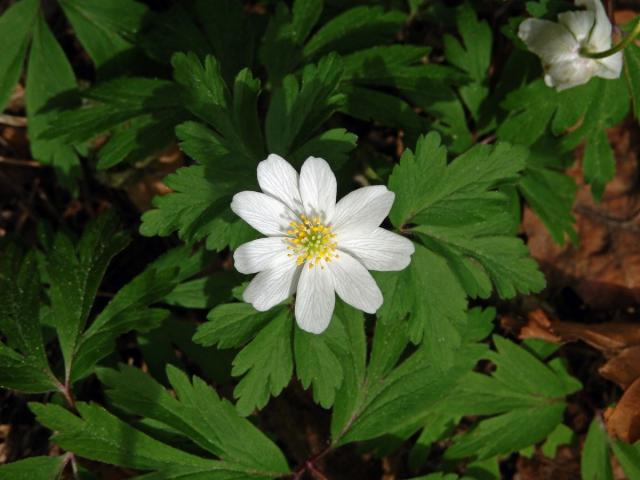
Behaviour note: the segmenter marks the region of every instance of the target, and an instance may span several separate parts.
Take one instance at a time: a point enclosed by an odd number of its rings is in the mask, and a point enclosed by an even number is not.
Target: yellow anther
[[[331,226],[323,224],[320,217],[316,216],[311,218],[301,213],[298,221],[290,221],[291,228],[287,230],[288,237],[286,241],[289,244],[288,249],[293,252],[288,256],[295,256],[297,265],[308,263],[310,269],[315,265],[323,267],[322,262],[330,262],[334,256],[337,245],[334,239],[336,235],[332,231]]]

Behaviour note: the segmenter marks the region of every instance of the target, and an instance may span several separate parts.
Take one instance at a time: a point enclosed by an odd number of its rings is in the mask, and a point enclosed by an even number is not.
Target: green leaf
[[[487,85],[487,72],[491,62],[492,33],[487,21],[479,21],[474,10],[468,2],[456,9],[456,23],[462,39],[462,43],[451,35],[444,35],[444,46],[446,60],[468,74],[473,81],[459,88],[460,95],[476,121],[480,116],[481,105],[489,93],[489,89]]]
[[[43,392],[55,390],[60,384],[51,371],[48,362],[40,324],[39,307],[41,290],[35,254],[31,253],[23,257],[15,246],[9,245],[4,249],[0,265],[0,331],[5,338],[8,345],[0,342],[0,385],[28,392]]]
[[[310,156],[321,155],[331,165],[334,170],[341,168],[347,160],[351,151],[357,146],[357,136],[341,128],[335,128],[324,132],[315,137],[310,139],[291,154],[288,159],[294,166],[299,167]]]
[[[636,119],[640,119],[640,46],[632,43],[624,49],[624,67],[627,81],[627,85],[629,89],[629,93],[633,103],[633,108]]]
[[[288,472],[286,460],[278,448],[261,432],[247,420],[239,416],[232,404],[218,396],[216,392],[198,377],[194,377],[191,382],[183,372],[169,365],[167,372],[172,388],[177,392],[177,399],[151,378],[136,368],[121,366],[119,371],[107,369],[99,370],[99,378],[108,387],[107,396],[110,402],[127,413],[158,421],[172,428],[184,437],[224,460],[236,463],[263,475],[277,476]]]
[[[193,338],[194,342],[204,346],[212,346],[216,345],[220,348],[238,347],[244,344],[255,335],[255,333],[274,317],[274,312],[258,312],[251,305],[244,303],[230,303],[219,305],[211,310],[207,317],[208,321],[199,326],[197,331]]]
[[[344,73],[344,80],[349,80],[354,83],[361,83],[377,85],[387,85],[410,70],[412,66],[419,65],[422,59],[428,55],[430,48],[416,45],[388,45],[384,46],[377,46],[357,51],[343,57]]]
[[[518,184],[518,189],[531,207],[544,223],[557,243],[562,244],[567,237],[576,243],[577,235],[574,227],[575,219],[572,213],[577,187],[574,179],[561,171],[564,165],[557,162],[558,155],[557,142],[547,138],[531,147],[530,155],[527,159],[527,166]]]
[[[303,50],[303,56],[307,62],[329,52],[348,53],[374,44],[391,43],[395,33],[399,30],[406,18],[404,13],[394,10],[386,12],[381,7],[370,7],[362,6],[349,9],[328,21],[310,38]]]
[[[219,140],[228,151],[238,153],[253,161],[263,156],[262,142],[256,114],[256,105],[260,82],[253,78],[248,70],[244,70],[237,75],[233,95],[232,95],[222,77],[219,64],[213,56],[207,56],[202,64],[195,54],[182,54],[178,53],[172,59],[175,81],[182,86],[186,108],[213,127],[220,135]]]
[[[24,0],[16,3],[6,10],[0,18],[0,36],[3,40],[3,53],[0,57],[0,111],[4,110],[17,83],[22,72],[24,59],[28,48],[32,28],[35,23],[39,8],[39,0]]]
[[[311,334],[298,328],[295,329],[293,345],[297,376],[300,380],[303,388],[313,387],[313,399],[324,408],[329,408],[333,405],[336,393],[343,381],[343,370],[341,362],[349,348],[349,342],[346,331],[340,321],[332,321],[326,331],[321,335]]]
[[[575,436],[572,429],[561,423],[556,428],[552,433],[548,435],[547,439],[542,446],[542,453],[548,458],[555,459],[558,447],[565,445],[569,445],[572,443]]]
[[[39,422],[57,433],[51,439],[60,447],[77,455],[91,460],[143,470],[158,470],[180,468],[192,468],[218,470],[234,470],[234,465],[203,458],[164,444],[137,430],[97,405],[79,402],[77,406],[79,417],[57,405],[32,403],[30,407]]]
[[[581,457],[581,475],[584,480],[613,480],[613,473],[611,465],[609,447],[609,440],[602,420],[595,416],[590,425],[583,447]]]
[[[443,399],[462,376],[470,370],[484,351],[484,347],[480,345],[469,345],[466,349],[461,350],[454,363],[444,370],[434,365],[430,354],[423,349],[419,350],[391,371],[384,379],[370,383],[366,381],[359,386],[360,392],[354,393],[358,399],[346,424],[338,431],[332,428],[333,443],[340,445],[351,442],[375,438],[408,428],[410,434],[419,428],[419,419],[426,415],[437,402]]]
[[[300,82],[295,75],[289,75],[284,78],[282,85],[274,90],[265,121],[265,134],[269,152],[286,156],[313,136],[322,123],[328,119],[336,110],[344,97],[337,91],[342,74],[342,67],[340,58],[333,53],[322,58],[317,65],[309,64],[304,67]]]
[[[66,463],[66,458],[63,456],[39,456],[28,458],[0,466],[0,480],[54,480],[58,479],[61,471]]]
[[[234,395],[238,400],[236,407],[239,413],[244,416],[248,415],[256,408],[261,408],[265,406],[271,396],[277,396],[289,383],[293,370],[292,340],[293,326],[292,317],[288,309],[278,309],[276,316],[240,351],[233,361],[232,375],[237,376],[244,375],[234,390]]]
[[[209,308],[222,303],[228,301],[232,298],[231,293],[232,285],[239,284],[242,280],[242,276],[236,272],[219,271],[211,274],[203,278],[199,278],[182,283],[177,286],[168,294],[164,298],[164,302],[170,305],[186,308],[204,309]]]
[[[89,100],[80,108],[60,113],[53,124],[49,124],[42,138],[75,145],[83,144],[106,132],[113,131],[113,138],[100,151],[98,164],[99,168],[108,168],[126,160],[131,161],[139,160],[164,147],[171,141],[173,127],[186,117],[176,86],[167,80],[128,77],[123,77],[96,85],[82,92],[82,96]]]
[[[460,415],[497,415],[482,421],[468,433],[458,436],[454,444],[446,453],[447,458],[460,458],[472,456],[483,459],[525,448],[542,440],[553,432],[561,422],[565,406],[564,397],[581,388],[560,365],[546,365],[521,347],[498,336],[493,337],[498,351],[487,356],[495,363],[497,368],[491,376],[471,372],[460,382],[441,406],[443,412]]]
[[[637,444],[633,445],[616,440],[611,443],[612,449],[625,474],[627,475],[627,478],[632,479],[640,478],[640,448]]]
[[[409,267],[401,272],[393,272],[376,275],[385,300],[378,314],[381,321],[387,322],[396,318],[408,318],[408,336],[413,343],[423,342],[426,349],[430,351],[435,358],[439,358],[441,363],[434,368],[448,368],[454,360],[454,353],[461,343],[459,329],[465,322],[467,302],[465,293],[456,277],[451,271],[444,259],[421,245],[415,244],[416,249]],[[416,289],[416,285],[424,288],[426,293]]]
[[[148,9],[143,3],[127,0],[61,0],[60,4],[73,28],[76,35],[100,72],[116,73],[122,68],[119,64],[132,64],[135,59],[132,50],[135,37],[143,25],[143,21],[148,13]]]
[[[417,215],[446,200],[454,200],[469,194],[480,193],[518,178],[518,173],[524,168],[527,151],[519,147],[513,147],[506,144],[499,145],[494,148],[480,144],[447,165],[447,150],[440,145],[440,136],[433,132],[419,140],[414,153],[407,149],[389,180],[389,188],[396,192],[396,201],[389,216],[393,224],[398,227],[410,223]],[[416,173],[428,171],[429,175],[420,175]]]
[[[50,293],[52,305],[52,312],[61,347],[65,365],[65,376],[68,381],[71,377],[73,361],[78,351],[81,335],[84,330],[94,299],[107,267],[112,258],[128,245],[129,239],[124,233],[117,233],[118,221],[113,213],[107,212],[88,225],[77,246],[73,245],[70,239],[62,233],[58,234],[48,260],[48,272],[51,279]]]
[[[490,294],[492,282],[501,298],[511,298],[518,292],[526,293],[543,289],[545,281],[522,241],[515,236],[516,221],[509,213],[509,198],[496,189],[517,179],[528,155],[527,149],[500,144],[494,147],[478,145],[448,164],[444,149],[437,134],[431,133],[417,142],[416,154],[407,149],[389,179],[389,188],[396,193],[396,201],[390,214],[391,221],[398,228],[411,223],[418,224],[412,229],[427,248],[445,259],[449,267],[468,294],[473,297],[486,297]]]
[[[536,443],[546,437],[562,420],[564,405],[556,405],[552,404],[522,409],[515,409],[501,415],[480,422],[477,427],[467,434],[458,438],[456,442],[445,454],[446,458],[462,458],[474,455],[481,459],[489,458],[498,454],[504,454]]]
[[[560,151],[570,151],[585,140],[584,168],[586,181],[591,184],[594,197],[599,200],[607,182],[612,179],[615,168],[611,148],[605,136],[604,130],[615,125],[624,118],[629,108],[629,96],[623,79],[609,80],[594,78],[588,84],[559,92],[546,86],[542,80],[535,81],[507,95],[502,107],[509,111],[510,115],[500,126],[497,131],[498,138],[512,142],[531,145],[541,138],[549,128],[555,136],[562,136]]]
[[[75,76],[63,50],[53,35],[42,14],[37,17],[29,58],[26,91],[26,107],[28,115],[28,131],[31,142],[30,147],[34,158],[44,163],[53,165],[62,183],[71,190],[76,190],[75,181],[80,174],[80,165],[78,157],[74,149],[64,141],[41,139],[42,134],[50,124],[55,123],[62,108],[71,106],[75,103],[71,97],[71,102],[65,98],[76,89]]]

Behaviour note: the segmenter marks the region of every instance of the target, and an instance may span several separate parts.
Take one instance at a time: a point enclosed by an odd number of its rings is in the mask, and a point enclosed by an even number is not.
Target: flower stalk
[[[611,48],[604,51],[598,52],[590,52],[585,49],[581,49],[580,54],[585,57],[595,59],[600,59],[608,57],[613,55],[623,50],[631,44],[640,34],[640,20],[638,20],[633,30],[624,38],[616,45]]]

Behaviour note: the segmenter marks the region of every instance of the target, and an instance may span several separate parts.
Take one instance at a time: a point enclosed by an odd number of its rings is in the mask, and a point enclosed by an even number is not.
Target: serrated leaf
[[[322,152],[322,157],[336,170],[343,166],[347,160],[351,151],[356,147],[358,138],[355,134],[348,132],[346,129],[339,128],[328,130],[309,140],[292,153],[288,159],[295,167],[299,167],[310,156],[318,155],[318,152]]]
[[[148,9],[143,3],[127,0],[61,0],[60,4],[73,28],[76,35],[101,73],[118,73],[121,64],[131,64],[135,58],[132,53],[134,38],[143,25],[143,21],[148,13]],[[118,62],[113,61],[117,58]]]
[[[232,478],[256,478],[265,479],[264,475],[236,464],[217,461],[197,456],[170,446],[152,438],[127,424],[97,405],[79,402],[76,407],[81,416],[77,416],[57,405],[32,403],[29,405],[39,422],[56,432],[52,439],[57,445],[81,457],[106,463],[143,470],[157,470],[161,479],[164,470],[171,472],[175,470],[184,471],[208,472],[208,478],[219,480],[228,480]]]
[[[275,316],[240,352],[233,361],[232,376],[244,376],[234,390],[234,395],[238,400],[236,407],[239,413],[244,416],[248,415],[256,408],[261,408],[265,406],[271,396],[277,396],[290,381],[293,370],[293,357],[291,348],[293,328],[293,320],[288,309],[280,309]]]
[[[545,364],[521,347],[498,336],[493,337],[498,350],[486,356],[496,364],[497,368],[491,377],[473,372],[467,374],[441,406],[443,412],[459,415],[498,415],[482,421],[468,433],[457,437],[455,443],[446,453],[447,458],[459,458],[473,456],[483,459],[521,449],[539,442],[553,432],[561,422],[565,405],[564,398],[581,387],[565,380],[566,372],[562,366],[562,373]]]
[[[342,53],[348,53],[373,44],[390,43],[394,35],[400,28],[406,17],[404,13],[393,10],[386,12],[381,7],[370,7],[362,6],[349,9],[333,18],[320,28],[309,40],[303,50],[303,57],[307,60],[311,60],[331,51]]]
[[[615,171],[612,152],[604,131],[623,119],[629,108],[629,96],[623,79],[609,80],[594,78],[587,84],[560,92],[548,87],[540,79],[508,94],[502,106],[511,112],[509,117],[501,124],[497,131],[498,138],[517,143],[531,145],[543,136],[548,128],[556,136],[562,136],[560,151],[570,151],[585,140],[584,172],[586,181],[591,184],[594,198],[599,199],[607,182],[612,178]]]
[[[51,279],[50,293],[52,305],[52,312],[61,347],[65,365],[65,379],[70,380],[73,362],[77,351],[81,335],[85,327],[94,299],[107,267],[112,258],[128,245],[129,239],[125,234],[117,233],[118,221],[113,212],[107,212],[88,225],[76,248],[69,238],[61,233],[57,236],[48,261],[48,272]]]
[[[99,370],[99,379],[108,386],[107,395],[111,403],[128,413],[159,421],[174,429],[187,439],[225,460],[250,468],[263,475],[276,476],[287,472],[288,468],[285,458],[277,447],[263,434],[247,420],[239,416],[234,407],[227,401],[218,397],[215,391],[197,377],[193,377],[192,381],[183,373],[174,367],[169,366],[166,371],[172,387],[177,393],[176,399],[153,379],[136,368],[121,366],[119,371],[107,369]]]
[[[113,131],[113,146],[108,143],[99,152],[99,168],[108,168],[126,160],[139,160],[164,147],[172,140],[172,127],[187,116],[175,85],[165,80],[130,77],[123,77],[99,84],[81,92],[82,96],[88,100],[87,104],[75,110],[67,110],[59,114],[43,133],[41,138],[76,145],[80,145],[106,132]]]
[[[450,389],[476,362],[484,347],[477,345],[465,349],[445,371],[435,366],[431,361],[430,355],[422,349],[415,353],[393,370],[384,380],[372,385],[362,393],[360,403],[342,432],[334,433],[334,442],[340,445],[350,442],[374,438],[389,433],[389,424],[393,425],[393,432],[413,424],[434,405],[445,397]],[[412,431],[418,428],[412,426]]]
[[[23,63],[29,44],[32,28],[35,23],[39,8],[39,0],[25,0],[16,3],[6,10],[0,18],[0,36],[3,40],[3,53],[0,57],[0,111],[4,110],[17,83],[22,72]]]
[[[468,295],[484,297],[489,296],[491,282],[501,297],[509,298],[520,292],[538,291],[544,287],[544,279],[523,242],[514,235],[516,223],[509,213],[508,197],[496,190],[499,185],[514,182],[523,168],[528,154],[526,149],[502,144],[492,147],[478,145],[450,163],[437,134],[431,133],[417,142],[416,154],[407,149],[389,179],[389,188],[396,193],[396,201],[390,214],[391,222],[399,228],[410,223],[417,224],[412,230],[427,248],[444,258]]]
[[[10,245],[4,249],[0,266],[0,331],[5,338],[8,346],[3,345],[0,354],[0,364],[4,365],[0,373],[0,383],[4,386],[32,392],[55,390],[59,384],[50,369],[45,350],[39,317],[39,305],[41,289],[36,257],[33,252],[23,257],[15,246]]]
[[[197,331],[193,338],[194,342],[204,346],[212,346],[216,345],[221,348],[239,347],[253,337],[258,330],[275,316],[273,312],[258,312],[250,305],[246,303],[231,303],[217,306],[210,311],[207,317],[208,321],[199,326]]]
[[[462,38],[462,42],[450,35],[444,35],[444,46],[446,60],[468,74],[473,82],[459,87],[460,94],[475,120],[479,120],[481,105],[489,93],[489,89],[487,85],[487,72],[491,62],[492,36],[491,29],[486,21],[478,20],[475,11],[468,2],[456,9],[456,24]]]
[[[295,329],[293,346],[296,369],[296,374],[305,389],[312,387],[314,401],[325,408],[331,407],[334,402],[336,391],[342,384],[344,375],[341,361],[349,347],[347,333],[340,321],[333,321],[322,335],[311,334],[298,328]]]
[[[61,182],[70,190],[76,190],[75,182],[80,174],[80,163],[76,152],[71,146],[62,141],[41,139],[42,134],[50,124],[56,121],[62,108],[68,108],[75,105],[74,97],[69,95],[76,89],[75,75],[67,58],[41,14],[36,20],[29,57],[26,87],[26,107],[29,120],[28,125],[31,152],[34,158],[42,162],[53,166]]]
[[[300,82],[295,75],[289,75],[284,78],[281,86],[274,90],[265,121],[265,135],[269,152],[286,156],[313,136],[321,124],[329,118],[336,110],[342,98],[338,90],[339,83],[342,75],[341,59],[336,54],[330,54],[320,60],[317,65],[309,64],[303,68]]]
[[[409,267],[403,271],[380,274],[376,276],[386,301],[377,314],[383,322],[399,318],[408,318],[408,335],[410,340],[415,343],[423,342],[426,350],[430,351],[434,358],[439,358],[441,363],[434,368],[448,368],[454,360],[454,351],[460,344],[460,335],[458,328],[465,322],[467,302],[465,292],[443,258],[420,245],[416,244],[416,249]]]
[[[474,455],[480,459],[489,458],[498,454],[502,454],[523,448],[544,439],[562,420],[564,405],[555,405],[551,404],[525,409],[515,409],[501,415],[480,422],[477,427],[467,434],[458,438],[455,444],[447,450],[445,457],[452,459],[467,457]]]
[[[38,456],[36,457],[31,457],[0,466],[0,480],[55,480],[59,478],[60,473],[66,462],[65,456]]]

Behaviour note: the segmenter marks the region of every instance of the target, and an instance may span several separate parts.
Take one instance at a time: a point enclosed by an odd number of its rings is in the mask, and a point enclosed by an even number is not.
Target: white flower
[[[587,83],[594,76],[610,79],[618,78],[621,74],[623,55],[619,52],[604,58],[594,59],[580,53],[586,52],[596,53],[608,50],[612,47],[612,26],[600,0],[575,0],[576,6],[586,6],[586,10],[565,12],[558,15],[559,23],[538,19],[528,19],[521,23],[518,34],[530,50],[541,58],[545,72],[545,83],[551,87],[555,87],[558,91]]]
[[[401,270],[408,266],[415,247],[408,239],[379,227],[391,209],[395,195],[384,186],[369,186],[355,190],[336,203],[336,178],[326,161],[320,158],[310,157],[304,162],[299,175],[289,163],[277,155],[272,154],[259,164],[257,170],[258,181],[262,192],[244,191],[235,195],[230,208],[254,228],[267,236],[241,245],[234,253],[235,268],[243,274],[257,274],[244,292],[243,299],[259,311],[266,311],[296,293],[295,316],[298,324],[304,331],[321,334],[327,327],[333,314],[336,293],[347,303],[367,313],[375,313],[383,302],[382,294],[368,270],[389,271]]]

